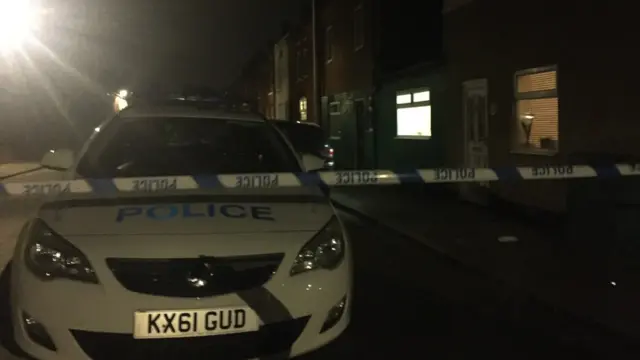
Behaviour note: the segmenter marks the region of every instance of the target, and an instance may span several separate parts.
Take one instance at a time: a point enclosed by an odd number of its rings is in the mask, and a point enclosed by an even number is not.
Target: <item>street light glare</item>
[[[126,90],[120,90],[118,94],[119,97],[122,98],[126,98],[128,95],[128,91]]]
[[[39,20],[40,10],[29,0],[0,0],[0,51],[7,50],[12,50],[20,47],[31,38],[33,32],[39,25]]]

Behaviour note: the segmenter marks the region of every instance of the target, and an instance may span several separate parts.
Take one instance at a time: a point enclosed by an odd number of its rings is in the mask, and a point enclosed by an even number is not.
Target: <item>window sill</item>
[[[432,138],[432,136],[397,136],[393,138],[395,139],[404,140],[431,140]]]
[[[558,150],[543,149],[529,148],[516,148],[518,149],[513,149],[511,150],[511,154],[523,155],[529,155],[550,156],[554,156],[558,154]]]

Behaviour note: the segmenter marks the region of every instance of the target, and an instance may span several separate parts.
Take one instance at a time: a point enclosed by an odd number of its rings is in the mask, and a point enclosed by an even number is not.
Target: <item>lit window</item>
[[[410,104],[412,101],[412,95],[410,94],[406,94],[402,95],[397,95],[396,100],[396,104],[400,105],[401,104]]]
[[[299,101],[300,120],[305,121],[308,119],[307,116],[307,99],[306,97],[302,97]]]
[[[517,72],[515,80],[515,115],[512,139],[514,150],[528,150],[554,152],[558,151],[559,133],[559,114],[557,84],[557,72],[555,66],[550,67],[530,69]]]
[[[423,91],[421,92],[413,93],[413,102],[426,102],[430,101],[430,91]]]
[[[401,92],[396,95],[397,121],[397,138],[405,138],[428,139],[432,137],[431,125],[431,113],[430,90],[421,89]]]

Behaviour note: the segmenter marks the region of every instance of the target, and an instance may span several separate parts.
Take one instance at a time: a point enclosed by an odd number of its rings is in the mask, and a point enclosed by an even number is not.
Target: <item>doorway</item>
[[[369,128],[367,125],[365,107],[365,103],[364,99],[357,99],[354,103],[354,108],[356,124],[356,135],[355,139],[356,141],[355,148],[356,146],[355,159],[355,168],[358,169],[364,168],[366,163],[366,138]]]
[[[488,83],[487,79],[476,79],[467,81],[463,83],[463,111],[464,133],[464,167],[471,168],[485,168],[489,167],[488,142],[489,138],[488,103]],[[461,195],[469,201],[485,203],[489,185],[488,181],[479,183],[461,183]]]

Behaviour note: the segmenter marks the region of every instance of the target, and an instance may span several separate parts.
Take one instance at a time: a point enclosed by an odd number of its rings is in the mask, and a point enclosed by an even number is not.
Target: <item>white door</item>
[[[463,82],[463,103],[464,135],[464,166],[470,168],[484,168],[489,167],[488,144],[488,138],[489,134],[488,125],[488,84],[487,79],[478,79]],[[488,187],[489,183],[474,183],[470,184],[464,184],[461,189],[464,197],[474,201],[481,201],[478,198],[478,187]]]

